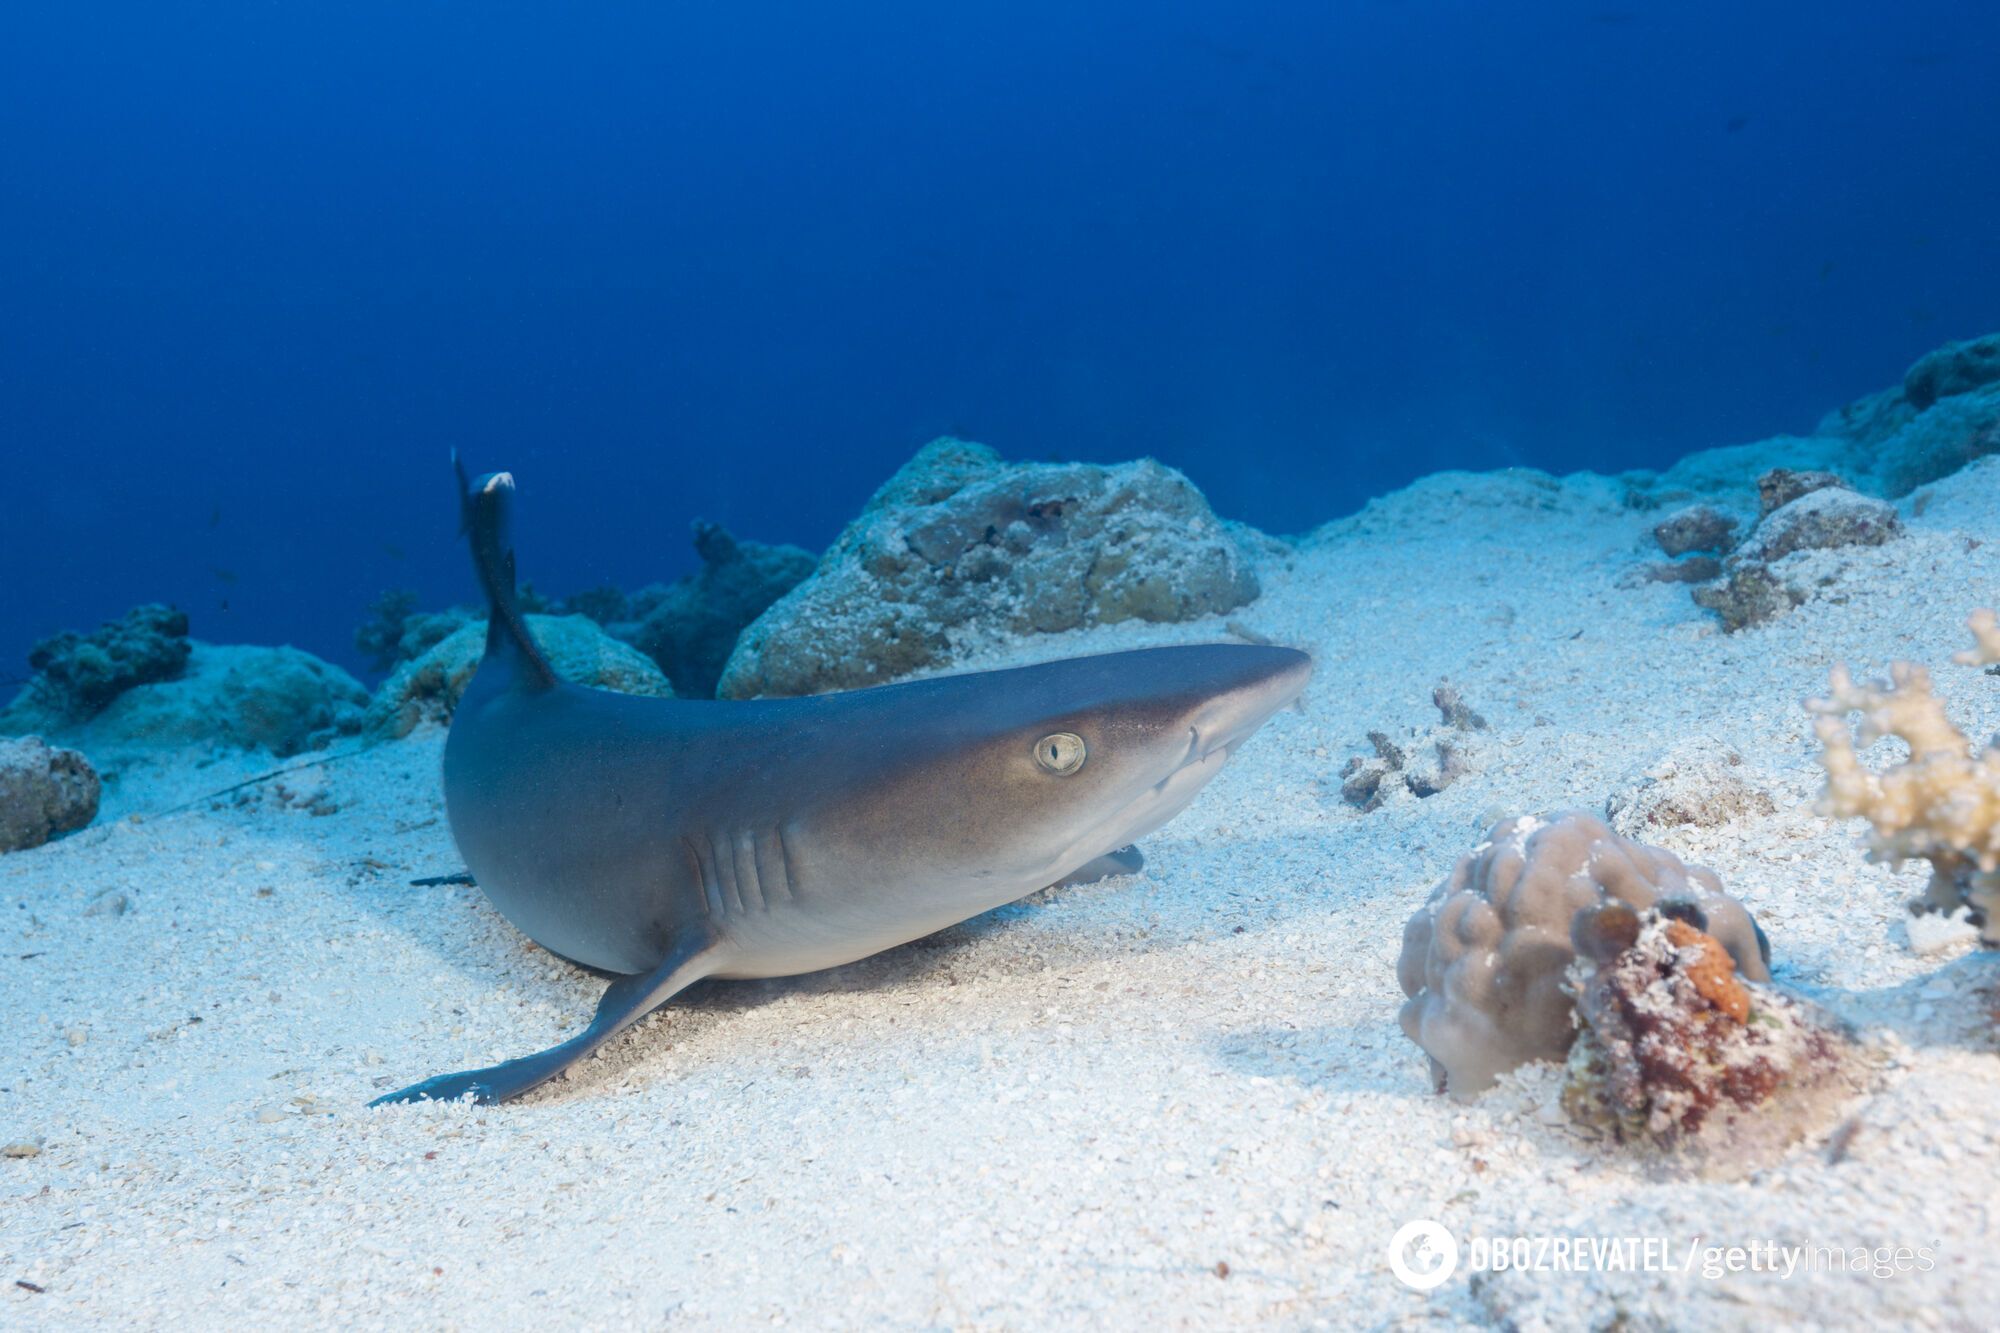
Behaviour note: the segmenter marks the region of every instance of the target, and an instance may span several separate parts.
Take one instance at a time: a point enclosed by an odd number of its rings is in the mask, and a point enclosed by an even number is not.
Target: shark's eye
[[[1034,751],[1036,760],[1043,768],[1057,775],[1069,775],[1081,768],[1086,759],[1086,748],[1082,738],[1073,733],[1059,732],[1042,737],[1036,744]]]

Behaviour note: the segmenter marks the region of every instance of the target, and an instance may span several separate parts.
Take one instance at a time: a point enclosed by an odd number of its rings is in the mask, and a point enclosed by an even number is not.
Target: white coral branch
[[[1887,684],[1857,685],[1843,666],[1832,670],[1828,697],[1807,702],[1823,750],[1819,758],[1828,780],[1816,809],[1825,816],[1866,818],[1871,826],[1870,857],[1896,865],[1915,858],[1929,861],[1934,871],[1927,902],[1942,907],[1968,903],[1987,911],[1987,940],[2000,940],[2000,924],[1991,908],[1996,872],[2000,872],[2000,747],[1977,748],[1955,727],[1931,689],[1929,673],[1913,663],[1896,663]],[[1973,665],[2000,660],[2000,625],[1991,612],[1981,611],[1969,623],[1979,647],[1958,658]],[[1909,758],[1876,775],[1861,765],[1858,750],[1892,735],[1909,745]],[[1846,720],[1850,713],[1859,713],[1859,725],[1851,735]]]
[[[1955,654],[1953,660],[1961,665],[1982,666],[2000,664],[2000,621],[1991,609],[1983,608],[1974,612],[1967,622],[1975,641],[1975,647]]]

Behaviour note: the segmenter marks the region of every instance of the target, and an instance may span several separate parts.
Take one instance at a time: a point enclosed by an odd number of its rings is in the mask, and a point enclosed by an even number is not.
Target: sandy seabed
[[[10,1038],[0,1072],[0,1138],[40,1152],[0,1161],[0,1325],[47,1326],[631,1327],[772,1325],[930,1327],[1991,1327],[2000,1305],[2000,954],[1911,926],[1903,905],[1923,876],[1865,863],[1858,830],[1811,813],[1820,778],[1804,700],[1840,661],[1873,675],[1895,657],[1924,662],[1968,735],[2000,730],[2000,680],[1948,662],[1969,611],[2000,598],[2000,460],[1986,460],[1905,501],[1901,539],[1837,553],[1823,594],[1769,626],[1725,636],[1678,586],[1620,581],[1651,552],[1650,524],[1609,478],[1439,474],[1303,539],[1234,625],[1318,657],[1302,711],[1274,718],[1182,816],[1146,842],[1143,874],[1054,891],[864,963],[791,981],[703,985],[564,1079],[512,1105],[364,1108],[385,1087],[546,1047],[581,1025],[602,986],[514,933],[473,890],[409,885],[459,866],[442,815],[436,729],[173,813],[160,813],[269,766],[242,754],[126,764],[91,830],[0,862],[10,926],[0,976]],[[1702,739],[1734,748],[1777,812],[1650,839],[1717,872],[1771,934],[1778,979],[1856,1024],[1884,1053],[1879,1078],[1844,1110],[1837,1145],[1821,1132],[1739,1180],[1674,1178],[1548,1114],[1557,1072],[1531,1068],[1469,1105],[1435,1095],[1423,1056],[1399,1031],[1395,963],[1405,919],[1495,815],[1590,807],[1676,745]],[[1367,732],[1433,724],[1430,688],[1446,676],[1493,724],[1475,771],[1438,795],[1362,813],[1341,800],[1339,769]],[[1647,1237],[1672,1270],[1477,1274],[1468,1270],[1474,1236]],[[1705,1247],[1929,1248],[1928,1272],[1701,1272]],[[1461,1268],[1432,1292],[1410,1290],[1389,1271],[1390,1235],[1428,1217],[1459,1238]],[[1226,636],[1219,621],[1039,638],[970,665]]]

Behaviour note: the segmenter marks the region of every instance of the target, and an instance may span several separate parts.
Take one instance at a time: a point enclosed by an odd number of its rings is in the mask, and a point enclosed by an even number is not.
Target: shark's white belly
[[[848,892],[725,912],[715,922],[719,939],[715,955],[722,961],[712,976],[741,979],[789,976],[843,965],[923,937],[1032,894],[1045,885],[984,879],[884,891]]]

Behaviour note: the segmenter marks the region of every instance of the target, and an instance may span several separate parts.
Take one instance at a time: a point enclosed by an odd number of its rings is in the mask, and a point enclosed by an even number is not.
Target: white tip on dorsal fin
[[[482,493],[490,493],[498,489],[512,490],[515,486],[511,473],[503,471],[490,474],[482,487]]]

